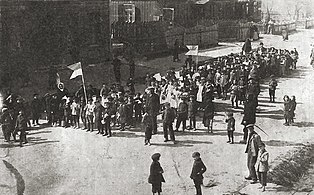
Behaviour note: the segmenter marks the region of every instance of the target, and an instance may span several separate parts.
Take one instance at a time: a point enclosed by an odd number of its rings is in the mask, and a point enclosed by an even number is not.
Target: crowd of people
[[[232,109],[226,109],[226,118],[228,137],[227,143],[234,144],[235,119],[233,113],[234,109],[244,109],[242,122],[244,135],[241,143],[247,144],[246,151],[248,155],[248,168],[251,174],[246,178],[256,183],[258,177],[265,191],[267,166],[263,165],[259,174],[256,174],[255,163],[267,162],[265,146],[261,141],[259,136],[254,130],[261,79],[270,77],[269,86],[269,99],[271,103],[275,102],[275,92],[278,84],[275,78],[288,74],[297,67],[298,53],[295,49],[291,51],[273,48],[265,48],[262,42],[256,50],[253,50],[248,39],[244,44],[242,53],[229,55],[207,60],[197,64],[193,60],[191,56],[187,57],[184,66],[178,71],[170,67],[164,77],[159,74],[147,74],[145,80],[146,90],[142,93],[136,91],[133,76],[128,80],[125,87],[120,83],[120,68],[114,68],[117,82],[111,85],[104,84],[100,89],[95,88],[89,84],[86,89],[82,86],[74,94],[66,90],[51,94],[47,93],[41,99],[38,94],[34,94],[33,99],[29,103],[21,97],[12,93],[5,98],[0,121],[2,125],[5,141],[9,142],[12,136],[16,142],[16,136],[20,131],[20,146],[26,143],[27,127],[38,126],[40,118],[44,113],[49,125],[54,126],[70,127],[91,132],[96,131],[100,135],[109,137],[113,136],[112,129],[121,131],[138,127],[142,128],[145,133],[144,145],[150,145],[152,136],[157,133],[157,116],[161,115],[165,143],[171,141],[176,144],[175,133],[181,126],[182,131],[191,130],[197,131],[196,121],[198,116],[202,117],[203,125],[209,133],[213,133],[213,121],[215,114],[215,98],[230,102]],[[293,123],[294,112],[296,107],[295,96],[290,100],[289,96],[284,96],[284,106],[285,126]],[[197,193],[201,195],[202,178],[195,177],[192,170],[191,177],[194,181]],[[160,175],[163,171],[157,162],[160,156],[156,155],[152,157],[153,161],[151,173],[155,168]],[[153,183],[153,193],[161,193],[161,183],[165,180],[159,176],[158,184]],[[200,154],[194,153],[195,163],[200,163]],[[115,58],[114,65],[121,65],[119,59]],[[132,65],[131,75],[134,76],[134,70]],[[206,172],[205,165],[202,170]]]
[[[165,142],[169,141],[168,134],[170,134],[170,140],[175,143],[174,131],[178,131],[181,125],[183,130],[196,130],[196,116],[203,115],[203,124],[209,132],[213,131],[213,120],[215,113],[214,98],[226,100],[230,99],[232,108],[238,109],[240,104],[244,105],[243,125],[255,123],[255,115],[258,104],[258,96],[260,92],[260,79],[271,76],[269,87],[270,102],[274,102],[277,83],[275,77],[289,74],[291,70],[295,69],[298,58],[298,53],[295,49],[291,51],[272,48],[265,48],[262,42],[256,50],[252,50],[248,39],[243,46],[243,52],[238,54],[232,54],[209,60],[196,64],[189,55],[180,71],[170,68],[166,75],[162,77],[157,74],[147,74],[145,81],[146,89],[144,93],[135,92],[135,84],[132,77],[127,81],[126,86],[122,86],[119,75],[115,77],[118,81],[110,86],[104,83],[100,90],[90,85],[86,86],[86,96],[82,87],[74,93],[70,93],[66,90],[52,94],[47,93],[41,99],[38,94],[34,94],[33,100],[29,103],[22,98],[14,94],[9,95],[4,102],[5,108],[10,114],[11,119],[14,127],[20,110],[26,117],[26,124],[31,125],[28,119],[32,119],[32,125],[39,125],[38,120],[44,112],[49,125],[67,127],[82,128],[90,132],[97,131],[97,133],[108,137],[112,136],[111,128],[116,128],[122,131],[126,129],[137,127],[143,122],[146,134],[145,145],[149,145],[151,136],[157,133],[157,116],[161,113]],[[114,64],[120,64],[119,59],[115,58]],[[244,130],[245,134],[243,141],[247,139],[247,130]],[[175,130],[172,127],[176,118]],[[233,143],[231,135],[229,143]],[[292,123],[287,120],[287,124]],[[134,74],[132,67],[132,76]]]

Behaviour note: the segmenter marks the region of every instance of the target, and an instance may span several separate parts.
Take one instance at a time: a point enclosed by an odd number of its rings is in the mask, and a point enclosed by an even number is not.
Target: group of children
[[[157,194],[160,195],[162,191],[162,183],[166,181],[163,176],[164,171],[159,162],[161,155],[160,153],[156,153],[151,156],[153,161],[150,167],[150,172],[149,176],[148,181],[152,186],[152,191],[153,195]],[[269,154],[266,149],[266,145],[262,142],[260,143],[257,159],[256,168],[261,186],[259,188],[264,192],[267,185],[267,173],[269,169],[268,161],[269,159]],[[199,152],[195,152],[191,155],[194,160],[190,177],[193,180],[196,192],[196,195],[202,195],[202,191],[201,187],[203,183],[204,176],[203,175],[207,169],[200,156],[201,156]]]
[[[160,195],[162,191],[162,182],[166,182],[163,176],[164,171],[161,166],[159,162],[161,154],[160,153],[156,153],[151,156],[153,161],[150,167],[150,172],[149,176],[148,181],[152,186],[152,191],[153,195],[157,194]],[[200,153],[199,152],[195,152],[191,155],[194,160],[194,161],[190,177],[193,181],[195,186],[196,191],[196,195],[202,195],[201,185],[203,185],[203,175],[206,171],[207,169],[205,165],[200,157]]]

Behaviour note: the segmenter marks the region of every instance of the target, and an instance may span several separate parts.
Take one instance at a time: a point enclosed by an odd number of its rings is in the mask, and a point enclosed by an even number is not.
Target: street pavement
[[[158,125],[159,134],[152,137],[152,146],[144,146],[144,132],[139,128],[121,132],[114,130],[114,137],[108,138],[76,129],[56,127],[36,128],[32,129],[28,135],[29,143],[20,149],[17,144],[11,145],[4,143],[2,134],[0,141],[0,155],[2,162],[0,162],[0,194],[51,195],[114,195],[144,195],[151,194],[151,186],[147,182],[151,160],[151,155],[156,152],[161,153],[161,165],[165,171],[164,176],[166,181],[163,185],[163,195],[188,195],[195,194],[193,182],[189,177],[193,162],[191,155],[195,151],[199,151],[207,169],[204,181],[203,194],[208,195],[233,194],[292,194],[281,190],[271,183],[263,193],[257,189],[258,185],[252,185],[243,179],[247,175],[245,146],[238,143],[242,139],[241,110],[235,110],[236,126],[235,138],[236,144],[226,144],[227,138],[226,125],[224,121],[224,112],[230,109],[230,101],[215,100],[219,108],[214,123],[214,134],[208,134],[199,119],[197,126],[199,130],[176,133],[177,144],[163,143],[162,126]],[[279,84],[277,92],[277,103],[268,103],[267,78],[262,86],[257,124],[267,132],[268,136],[258,131],[266,145],[270,155],[270,166],[277,157],[297,148],[302,144],[313,143],[314,134],[313,111],[313,99],[314,73],[309,64],[310,43],[314,43],[313,30],[303,30],[290,36],[289,41],[283,42],[280,36],[265,35],[262,40],[266,47],[272,46],[290,50],[296,47],[300,54],[298,68],[292,75],[279,79]],[[296,95],[297,103],[295,126],[283,126],[283,105],[282,96],[287,95]],[[161,71],[167,69],[166,62],[159,66],[158,61],[169,60],[169,67],[174,64],[169,57],[150,61],[142,66],[160,67]],[[213,54],[214,50],[199,53]],[[221,55],[226,55],[225,51],[220,51]],[[177,67],[181,66],[176,62]]]

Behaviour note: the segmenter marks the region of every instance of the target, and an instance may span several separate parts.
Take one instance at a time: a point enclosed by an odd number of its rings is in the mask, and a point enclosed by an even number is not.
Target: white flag
[[[81,62],[79,62],[68,66],[69,69],[73,70],[73,72],[70,78],[71,79],[73,79],[77,77],[78,76],[83,75],[81,66]]]
[[[188,55],[197,56],[198,54],[198,45],[189,45],[185,46],[190,50],[184,55]]]
[[[161,79],[161,75],[162,74],[158,73],[153,76],[157,81],[161,81],[162,77]]]

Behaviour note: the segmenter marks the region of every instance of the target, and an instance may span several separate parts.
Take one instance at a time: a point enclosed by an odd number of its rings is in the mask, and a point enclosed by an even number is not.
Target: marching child
[[[261,143],[258,154],[257,165],[258,165],[257,167],[258,177],[261,184],[261,188],[263,192],[265,191],[265,187],[267,184],[267,173],[269,168],[268,165],[269,154],[266,150],[265,148],[265,144],[263,143]]]
[[[229,139],[227,143],[234,144],[234,137],[233,133],[235,130],[235,120],[233,116],[233,113],[232,112],[228,112],[227,115],[227,119],[225,121],[227,124],[228,139]]]

